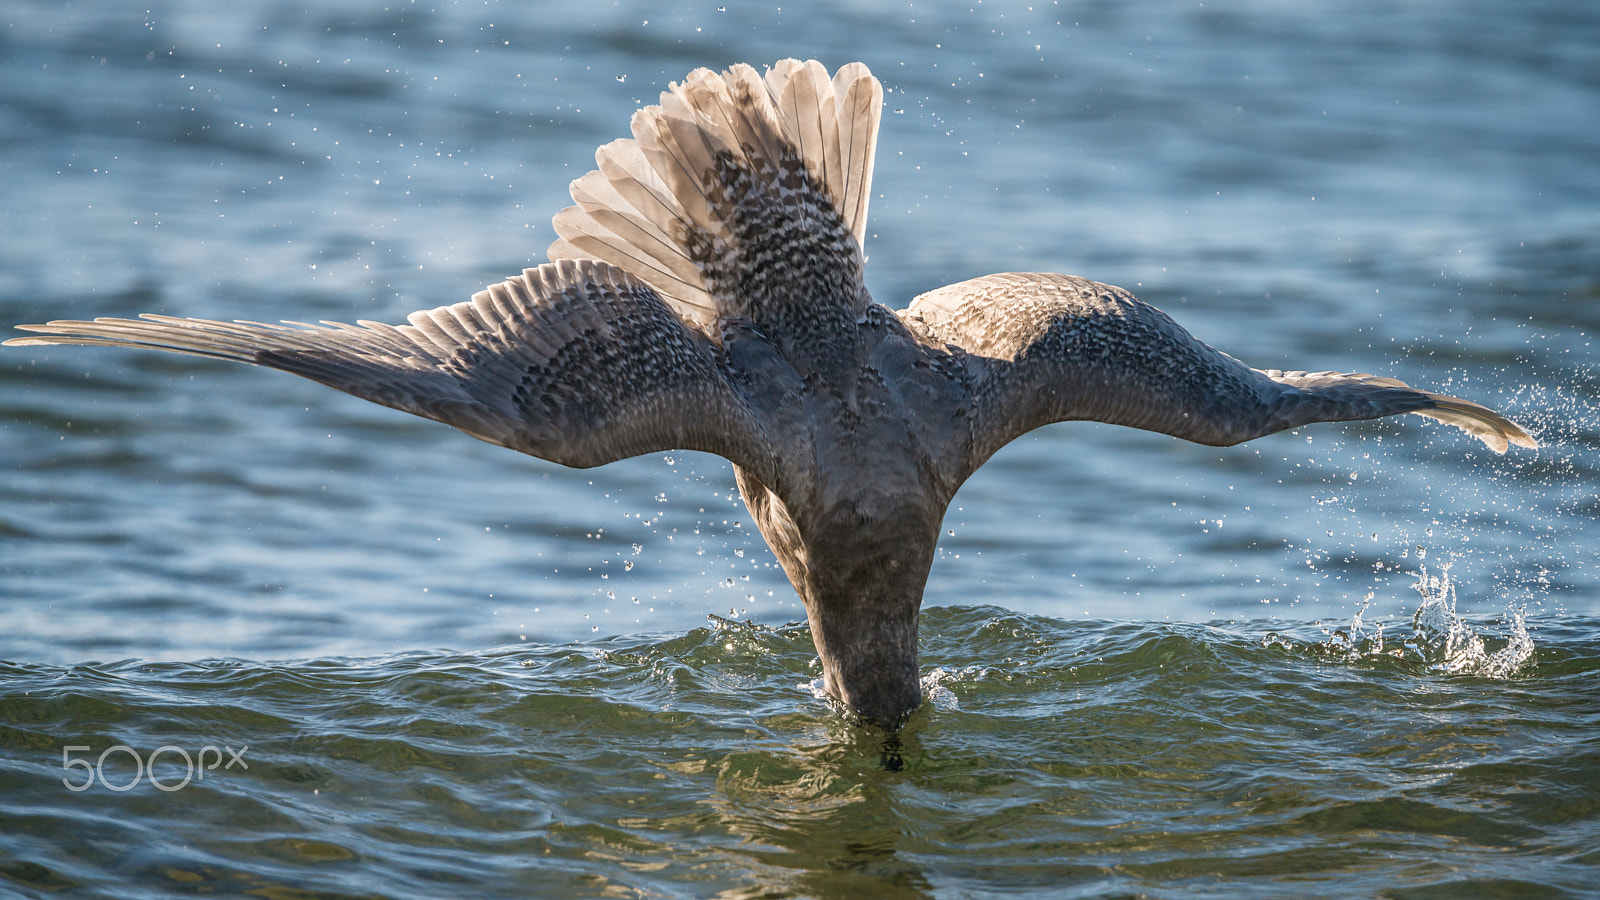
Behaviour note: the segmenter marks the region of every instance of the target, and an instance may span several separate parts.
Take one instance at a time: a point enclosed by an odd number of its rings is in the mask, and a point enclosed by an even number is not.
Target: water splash
[[[1526,627],[1525,608],[1509,605],[1504,617],[1506,627],[1505,644],[1493,652],[1489,651],[1484,636],[1475,631],[1457,612],[1456,591],[1447,569],[1435,577],[1423,568],[1414,587],[1422,596],[1422,602],[1413,616],[1413,635],[1404,644],[1406,656],[1425,663],[1430,671],[1498,678],[1507,678],[1518,674],[1533,657],[1534,643]]]
[[[1349,659],[1382,656],[1399,656],[1402,652],[1397,648],[1387,648],[1384,639],[1384,624],[1381,620],[1374,624],[1369,632],[1364,616],[1372,604],[1375,594],[1370,591],[1363,599],[1361,607],[1354,613],[1349,629],[1333,629],[1322,646],[1323,651]]]
[[[1369,592],[1347,626],[1326,631],[1326,639],[1317,643],[1302,643],[1276,631],[1262,636],[1263,646],[1293,653],[1328,657],[1351,662],[1366,659],[1393,658],[1414,664],[1429,672],[1507,679],[1521,673],[1533,657],[1535,646],[1526,626],[1526,608],[1509,604],[1503,618],[1505,634],[1488,639],[1465,620],[1457,610],[1456,588],[1447,567],[1435,576],[1423,568],[1418,571],[1414,587],[1423,598],[1412,618],[1412,635],[1398,641],[1386,639],[1384,622],[1368,623],[1365,618],[1375,596]],[[1502,641],[1502,645],[1492,651],[1489,644]]]
[[[949,685],[982,678],[986,672],[985,667],[973,666],[956,667],[946,666],[938,666],[931,669],[921,677],[920,684],[923,696],[927,702],[940,711],[952,711],[960,708],[959,699]]]
[[[960,701],[950,685],[983,677],[987,671],[984,667],[975,666],[955,667],[937,665],[922,675],[919,682],[923,699],[933,708],[940,711],[952,711],[960,709]],[[844,708],[825,689],[824,679],[820,676],[796,686],[803,691],[808,691],[817,699],[826,701],[842,712]],[[813,665],[820,665],[820,661],[813,659]]]
[[[808,691],[815,699],[837,704],[836,700],[826,691],[824,677],[818,676],[807,681],[799,683],[796,687],[803,691]]]

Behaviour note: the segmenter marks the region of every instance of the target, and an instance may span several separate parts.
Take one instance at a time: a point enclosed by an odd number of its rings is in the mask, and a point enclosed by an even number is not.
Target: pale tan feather
[[[882,93],[877,81],[859,63],[844,67],[832,79],[821,63],[786,60],[774,65],[763,80],[751,67],[741,65],[719,74],[700,68],[662,94],[660,104],[641,109],[632,119],[633,138],[609,143],[596,153],[598,169],[573,182],[574,206],[556,215],[551,258],[591,258],[615,264],[651,284],[688,320],[709,331],[718,317],[747,314],[756,301],[745,292],[764,281],[758,267],[775,263],[771,247],[746,253],[735,233],[754,236],[769,217],[786,255],[782,266],[816,269],[812,282],[834,280],[820,272],[859,268]],[[817,296],[812,302],[854,310],[861,301],[853,289],[836,296]],[[799,302],[797,297],[784,297],[781,306]],[[836,236],[841,219],[848,237]]]
[[[840,193],[843,214],[860,246],[865,247],[865,233],[875,157],[875,150],[883,102],[882,86],[861,63],[852,63],[838,69],[833,82],[838,109],[836,119],[838,126],[843,178]]]

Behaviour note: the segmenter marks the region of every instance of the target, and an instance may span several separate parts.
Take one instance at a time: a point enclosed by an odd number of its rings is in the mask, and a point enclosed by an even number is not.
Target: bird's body
[[[762,77],[746,65],[718,75],[701,69],[634,116],[634,140],[615,141],[597,152],[598,169],[572,183],[575,205],[557,215],[551,262],[485,290],[466,302],[412,314],[405,326],[226,323],[155,316],[20,326],[43,334],[7,344],[89,343],[152,348],[248,362],[293,372],[364,398],[445,422],[482,439],[563,464],[584,468],[642,453],[679,448],[713,452],[731,460],[743,499],[806,606],[829,694],[869,720],[893,726],[920,702],[916,647],[920,603],[946,506],[964,480],[1006,442],[1049,422],[1087,418],[1224,446],[1298,425],[1415,412],[1463,427],[1497,451],[1536,444],[1520,427],[1482,406],[1367,374],[1258,371],[1196,340],[1164,314],[1119,288],[1068,276],[1015,273],[981,277],[924,294],[898,313],[872,301],[862,280],[864,234],[881,100],[879,83],[858,63],[830,78],[820,64],[785,60]]]

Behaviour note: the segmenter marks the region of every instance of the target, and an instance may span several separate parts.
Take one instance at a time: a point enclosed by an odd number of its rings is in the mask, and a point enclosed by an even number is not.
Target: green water
[[[1542,897],[1586,895],[1600,859],[1600,649],[1593,620],[1544,619],[1529,655],[1506,677],[1449,673],[1444,642],[1417,641],[1410,623],[1390,624],[1391,636],[1262,621],[1193,625],[1062,622],[967,606],[927,611],[924,646],[928,702],[898,736],[849,724],[813,693],[813,651],[803,626],[772,628],[720,620],[681,636],[364,659],[0,667],[0,884],[30,896],[440,897],[459,890],[470,896],[607,897],[993,896],[1130,897],[1229,896]],[[169,749],[154,769],[161,791],[133,763],[168,745],[194,754],[215,745],[199,772]],[[1456,620],[1504,662],[1519,638]]]

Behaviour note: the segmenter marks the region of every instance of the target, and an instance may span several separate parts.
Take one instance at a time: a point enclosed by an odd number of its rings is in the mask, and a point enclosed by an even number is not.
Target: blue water
[[[999,270],[1059,271],[1126,286],[1217,346],[1259,367],[1375,371],[1488,403],[1530,428],[1546,446],[1497,458],[1468,437],[1420,418],[1307,428],[1223,450],[1096,424],[1052,425],[1005,448],[956,497],[929,587],[922,651],[929,702],[897,740],[849,726],[817,698],[803,613],[715,457],[675,452],[579,472],[527,458],[286,375],[186,358],[75,348],[0,351],[0,893],[89,895],[512,896],[1584,896],[1600,862],[1600,594],[1596,582],[1597,385],[1590,342],[1600,323],[1600,11],[1589,4],[843,4],[802,7],[348,3],[318,5],[10,3],[0,9],[0,324],[151,312],[229,319],[388,319],[454,301],[542,259],[568,184],[640,106],[694,67],[803,57],[868,63],[888,89],[867,241],[869,289],[890,307],[941,284]],[[247,746],[246,761],[168,793],[139,778],[131,760],[166,747]],[[64,785],[116,745],[88,790]],[[160,777],[176,784],[183,768],[167,750]]]

